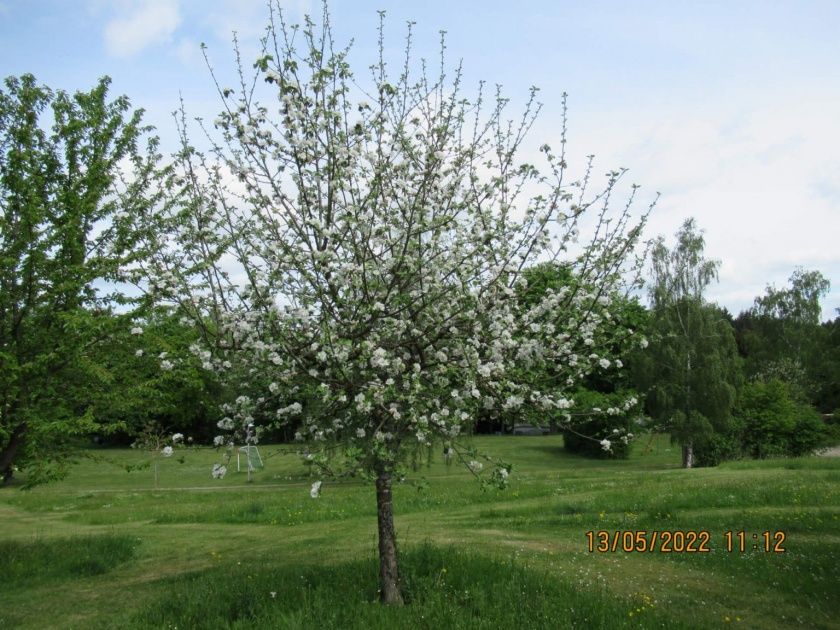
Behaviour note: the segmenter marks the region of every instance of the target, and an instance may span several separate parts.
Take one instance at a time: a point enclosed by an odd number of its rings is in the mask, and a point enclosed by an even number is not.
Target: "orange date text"
[[[586,531],[586,539],[589,552],[602,553],[612,552],[637,553],[709,553],[711,536],[708,531],[700,530],[696,531],[692,530],[637,530],[616,530],[610,531]]]

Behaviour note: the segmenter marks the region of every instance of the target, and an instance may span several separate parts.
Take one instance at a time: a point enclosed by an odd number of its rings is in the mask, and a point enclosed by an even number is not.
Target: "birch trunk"
[[[693,468],[694,462],[693,442],[689,442],[682,446],[682,460],[683,468]]]

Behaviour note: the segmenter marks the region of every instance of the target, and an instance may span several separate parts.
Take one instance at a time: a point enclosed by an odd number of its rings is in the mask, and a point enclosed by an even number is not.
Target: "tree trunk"
[[[0,474],[3,484],[10,482],[13,476],[13,463],[18,452],[23,445],[27,428],[26,422],[20,422],[12,432],[10,439],[6,447],[0,453]]]
[[[403,600],[399,586],[396,539],[393,518],[391,486],[391,475],[388,470],[380,469],[376,481],[377,508],[380,576],[380,597],[383,604],[403,605]]]
[[[693,443],[689,442],[682,446],[682,462],[683,468],[693,468],[694,464],[694,460]]]

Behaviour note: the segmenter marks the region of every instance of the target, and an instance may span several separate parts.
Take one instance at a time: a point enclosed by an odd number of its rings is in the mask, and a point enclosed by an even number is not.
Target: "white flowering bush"
[[[633,283],[611,287],[586,287],[570,265],[553,262],[544,262],[522,270],[525,281],[516,289],[521,309],[529,310],[544,300],[547,292],[577,291],[584,292],[612,291],[598,299],[604,304],[609,304],[608,325],[597,326],[598,313],[593,314],[589,325],[600,329],[598,336],[583,334],[578,342],[577,351],[569,354],[566,359],[538,362],[522,361],[515,368],[514,380],[527,383],[530,388],[545,391],[563,390],[569,404],[560,409],[546,410],[534,405],[524,404],[517,398],[498,409],[483,410],[481,419],[510,432],[518,422],[543,427],[548,426],[563,433],[565,449],[576,452],[609,457],[625,457],[632,434],[630,430],[631,417],[638,413],[638,396],[634,388],[635,375],[624,364],[643,341],[647,326],[646,312],[636,299],[625,294]],[[578,352],[596,356],[597,360],[577,373],[573,379],[568,378],[568,363],[578,363]],[[546,327],[553,332],[563,321],[547,322]],[[601,439],[607,435],[611,438],[609,447],[605,449]],[[565,311],[557,311],[554,316],[563,318]]]
[[[590,167],[581,181],[568,180],[563,130],[557,151],[546,144],[539,151],[540,167],[522,159],[523,142],[540,108],[533,89],[521,115],[509,120],[507,98],[480,85],[475,96],[464,98],[459,67],[449,74],[441,51],[441,71],[434,77],[412,61],[410,25],[404,64],[393,77],[382,56],[367,83],[350,71],[346,50],[335,47],[326,10],[320,28],[308,19],[302,27],[290,26],[274,11],[252,78],[239,66],[240,82],[229,88],[212,72],[225,108],[212,125],[202,124],[212,147],[203,153],[188,144],[185,118],[181,117],[184,142],[170,199],[158,216],[160,240],[147,270],[157,296],[192,314],[202,329],[207,366],[242,392],[219,428],[242,433],[257,416],[293,425],[312,462],[324,472],[362,474],[376,480],[382,600],[400,602],[390,482],[405,454],[442,440],[471,471],[505,485],[510,467],[483,464],[456,442],[483,411],[535,408],[546,412],[571,408],[569,393],[583,376],[603,367],[602,339],[616,335],[610,304],[641,230],[630,214],[635,186],[622,210],[612,214],[609,203],[623,172],[608,173],[603,189],[592,192]],[[527,306],[517,299],[517,290],[527,284],[522,271],[539,260],[565,259],[581,280],[578,286],[549,291]],[[548,388],[536,387],[523,373],[550,364],[561,377]],[[587,220],[592,232],[583,240],[579,230]],[[321,495],[320,482],[310,490],[313,497]]]

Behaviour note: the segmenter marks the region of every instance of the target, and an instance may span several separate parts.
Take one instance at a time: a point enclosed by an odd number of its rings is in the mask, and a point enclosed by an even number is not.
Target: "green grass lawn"
[[[244,473],[231,473],[223,480],[210,479],[213,451],[188,452],[185,463],[163,459],[157,489],[150,469],[127,473],[119,465],[139,462],[143,454],[128,450],[91,451],[111,461],[82,460],[65,481],[26,492],[13,488],[0,489],[0,628],[414,628],[719,628],[840,628],[840,459],[819,457],[732,463],[711,469],[680,470],[678,449],[663,438],[638,442],[629,461],[595,461],[565,454],[560,437],[475,437],[475,447],[515,464],[509,489],[484,491],[467,470],[434,461],[411,475],[428,483],[397,485],[394,495],[403,580],[408,604],[397,610],[375,604],[377,584],[375,500],[372,487],[359,483],[325,483],[319,500],[309,498],[310,477],[298,458],[261,446],[267,466],[247,485]],[[589,552],[586,531],[643,531],[709,531],[709,553]],[[784,531],[784,554],[752,550],[753,533]],[[746,531],[746,550],[729,552],[724,547],[724,531]]]

